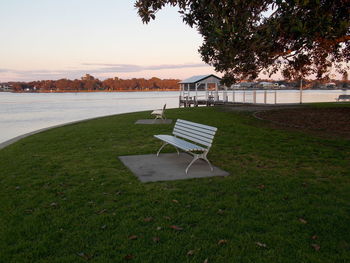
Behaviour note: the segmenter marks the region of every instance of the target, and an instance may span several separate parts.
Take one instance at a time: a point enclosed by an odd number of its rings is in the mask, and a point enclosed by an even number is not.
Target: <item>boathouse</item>
[[[220,78],[212,74],[210,75],[205,75],[193,76],[180,82],[179,81],[180,87],[179,106],[190,107],[191,105],[195,106],[202,105],[214,105],[215,102],[219,102],[219,94],[218,92],[221,86],[220,81],[221,83],[221,78]]]

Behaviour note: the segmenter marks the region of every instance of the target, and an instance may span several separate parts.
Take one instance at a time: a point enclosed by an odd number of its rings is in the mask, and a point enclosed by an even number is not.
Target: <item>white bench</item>
[[[350,95],[339,95],[339,97],[335,99],[339,102],[340,100],[347,101],[345,100],[350,100]]]
[[[163,141],[163,144],[157,152],[157,157],[164,147],[169,144],[175,147],[179,156],[179,149],[184,151],[193,155],[193,159],[187,167],[185,171],[187,175],[189,167],[197,160],[201,159],[205,160],[209,165],[212,172],[213,170],[212,166],[207,158],[207,155],[212,145],[212,142],[217,129],[216,127],[209,126],[197,123],[184,120],[178,119],[175,125],[172,134],[174,135],[154,135],[154,137],[158,139]]]
[[[152,115],[156,116],[155,117],[155,119],[159,119],[158,118],[162,119],[166,119],[165,113],[166,105],[166,103],[163,107],[163,109],[157,109],[152,111],[151,114]]]

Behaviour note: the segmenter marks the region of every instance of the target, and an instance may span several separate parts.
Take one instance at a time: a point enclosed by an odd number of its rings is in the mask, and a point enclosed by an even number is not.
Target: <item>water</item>
[[[178,92],[121,92],[75,93],[10,93],[0,92],[0,143],[8,140],[20,135],[40,129],[79,120],[115,114],[148,110],[160,108],[166,103],[168,108],[178,107]]]
[[[166,102],[168,108],[174,108],[178,107],[178,100],[179,92],[115,92],[111,93],[107,92],[89,93],[10,93],[0,92],[0,143],[8,140],[20,135],[40,129],[52,126],[85,119],[108,115],[139,111],[150,110],[163,107]],[[329,90],[323,91],[309,90],[303,92],[303,102],[325,102],[334,101],[341,94],[347,94],[347,91],[335,90]],[[299,103],[299,91],[293,90],[278,90],[276,98],[277,103]],[[275,103],[274,91],[268,91],[266,97],[267,103]],[[257,103],[264,103],[264,91],[257,91],[256,98]],[[243,91],[235,91],[235,101],[243,102]],[[253,102],[253,92],[246,90],[245,99],[246,102]],[[233,91],[227,91],[228,101],[233,101]],[[224,94],[220,92],[220,100]],[[204,92],[197,95],[204,96]]]

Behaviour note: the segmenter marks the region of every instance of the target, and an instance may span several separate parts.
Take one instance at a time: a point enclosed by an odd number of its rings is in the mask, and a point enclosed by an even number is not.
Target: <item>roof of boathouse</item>
[[[209,75],[201,75],[193,76],[187,79],[181,81],[179,84],[193,84],[201,82],[204,83],[217,83],[219,84],[221,80],[222,79],[212,74]]]

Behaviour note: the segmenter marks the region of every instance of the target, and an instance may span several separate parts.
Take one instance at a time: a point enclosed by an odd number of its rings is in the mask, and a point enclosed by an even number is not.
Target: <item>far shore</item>
[[[148,89],[146,90],[62,90],[56,91],[58,90],[52,91],[47,90],[33,91],[12,91],[12,93],[82,93],[101,92],[164,92],[175,91],[179,91],[179,89]]]

